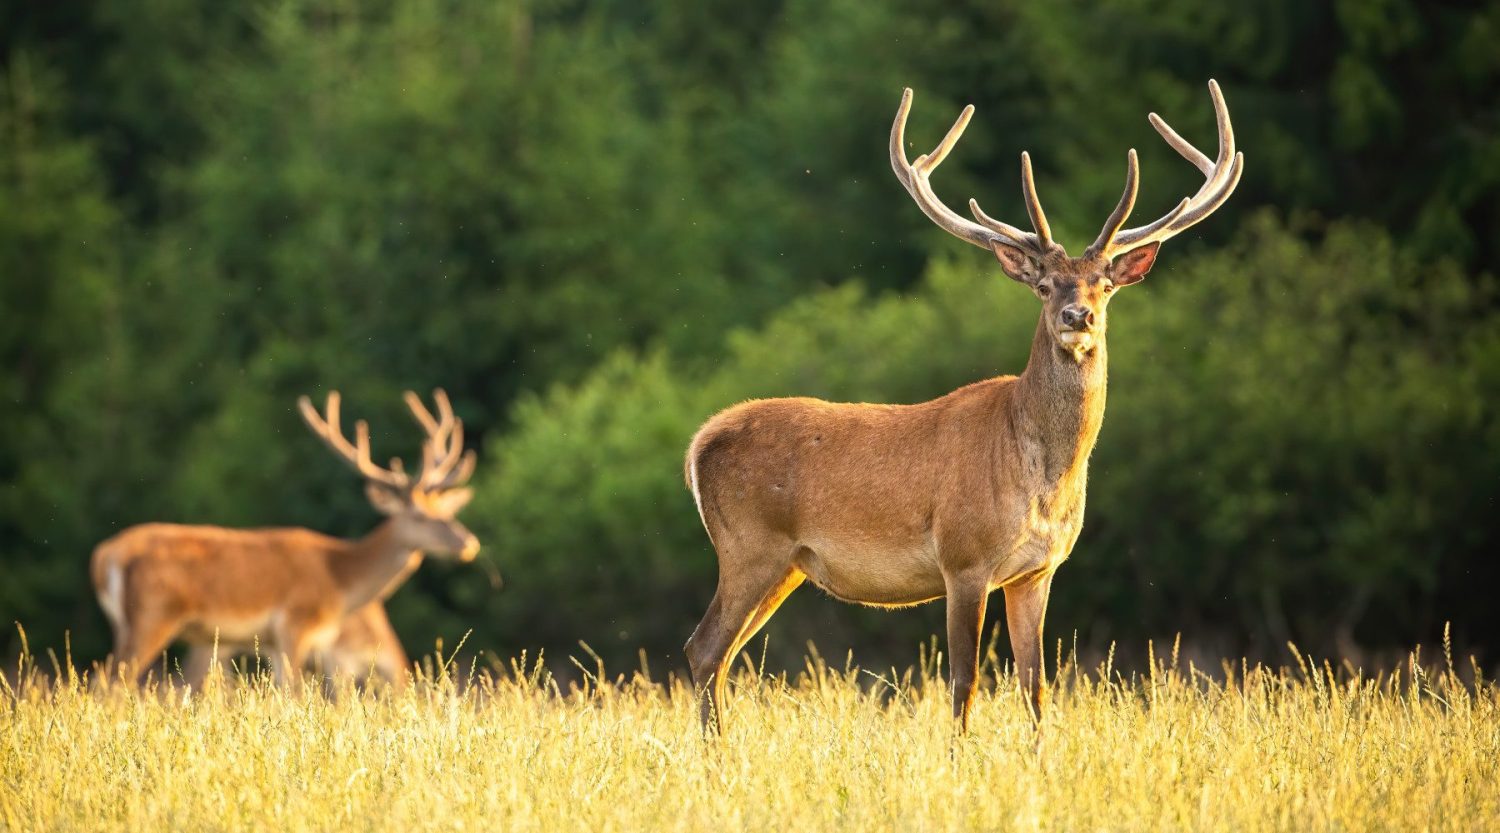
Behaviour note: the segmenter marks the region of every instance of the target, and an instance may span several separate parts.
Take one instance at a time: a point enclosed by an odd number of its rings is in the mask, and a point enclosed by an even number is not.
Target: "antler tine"
[[[434,399],[439,414],[435,418],[414,392],[406,391],[405,398],[409,408],[427,433],[422,452],[422,467],[417,482],[419,488],[426,490],[437,490],[451,487],[456,481],[453,474],[463,455],[463,432],[462,421],[456,418],[449,399],[445,391],[440,388],[434,390]]]
[[[434,388],[434,401],[437,403],[439,414],[440,425],[452,425],[455,418],[454,413],[448,396],[443,388]]]
[[[422,445],[421,457],[422,463],[418,480],[419,484],[427,481],[432,464],[446,455],[447,434],[452,430],[453,418],[451,407],[444,391],[440,388],[434,390],[434,399],[438,406],[439,417],[435,417],[427,408],[418,394],[409,390],[404,392],[403,398],[412,414],[424,430],[425,436]]]
[[[451,475],[462,454],[463,438],[462,420],[453,420],[450,429],[441,437],[433,438],[424,444],[423,457],[423,468],[418,480],[419,488],[429,491],[435,491],[448,487],[444,485]]]
[[[1148,117],[1152,125],[1169,145],[1205,176],[1205,181],[1193,196],[1185,199],[1167,215],[1147,225],[1117,232],[1111,238],[1095,244],[1099,253],[1112,258],[1125,251],[1168,239],[1206,218],[1225,202],[1235,189],[1243,173],[1243,154],[1237,152],[1228,108],[1217,81],[1209,80],[1208,85],[1214,108],[1219,143],[1217,158],[1212,161],[1173,129],[1158,114],[1152,113]]]
[[[1214,164],[1211,160],[1182,137],[1163,119],[1156,112],[1148,113],[1148,120],[1169,145],[1207,177],[1211,177],[1213,172]]]
[[[459,487],[466,483],[472,475],[476,467],[477,461],[477,454],[473,449],[464,452],[457,466],[452,469],[448,474],[430,488],[434,490],[439,490]]]
[[[326,416],[320,415],[307,395],[299,397],[298,404],[302,417],[312,430],[338,456],[369,481],[376,482],[398,490],[406,490],[411,483],[397,461],[393,461],[392,469],[383,469],[371,461],[368,425],[363,419],[356,423],[356,443],[352,444],[343,436],[340,426],[340,414],[341,396],[336,390],[327,396],[325,408]]]
[[[431,436],[437,432],[438,424],[416,393],[409,390],[403,393],[403,398],[412,414],[422,427],[427,435]]]
[[[1127,154],[1127,173],[1125,187],[1119,202],[1105,223],[1094,243],[1089,246],[1085,253],[1085,257],[1096,255],[1106,251],[1119,230],[1133,210],[1139,188],[1139,170],[1138,159],[1135,149],[1131,148]]]
[[[926,174],[932,172],[944,161],[966,129],[975,111],[975,107],[971,104],[965,106],[953,125],[931,153],[921,156],[914,165]]]
[[[970,207],[982,224],[969,221],[947,207],[931,189],[929,177],[951,151],[963,133],[974,111],[973,105],[966,106],[948,132],[931,153],[919,156],[913,163],[906,158],[904,132],[913,97],[912,88],[905,88],[890,135],[889,150],[893,171],[926,216],[945,231],[980,248],[991,250],[993,243],[1000,242],[1043,254],[1050,246],[1050,232],[1042,233],[1046,219],[1038,228],[1039,234],[1030,234],[984,215],[974,200],[970,199]],[[1028,203],[1034,198],[1034,190],[1028,197]]]
[[[429,481],[434,482],[439,482],[448,475],[461,457],[463,450],[463,425],[461,420],[453,420],[451,429],[445,438],[446,442],[443,446],[433,446],[433,464]]]
[[[1052,243],[1051,231],[1035,189],[1031,160],[1028,152],[1023,151],[1021,155],[1022,165],[1022,180],[1023,194],[1028,214],[1036,234],[1044,249],[1051,247]],[[977,202],[971,206],[977,210]]]
[[[1026,236],[1026,233],[1008,224],[991,217],[982,210],[975,199],[971,198],[968,202],[971,212],[980,223],[999,233],[1008,237],[1013,236]]]

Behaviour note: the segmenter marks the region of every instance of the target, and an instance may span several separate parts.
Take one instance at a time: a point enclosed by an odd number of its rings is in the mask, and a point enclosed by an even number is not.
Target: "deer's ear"
[[[1013,279],[1029,285],[1033,283],[1036,271],[1033,257],[1020,248],[998,241],[992,241],[990,245],[1004,272]]]
[[[1127,286],[1138,282],[1143,279],[1153,266],[1161,242],[1154,242],[1129,251],[1120,256],[1110,264],[1110,277],[1116,286]]]
[[[368,499],[375,509],[385,515],[396,515],[406,509],[407,503],[405,497],[386,486],[376,483],[367,483],[365,490]]]

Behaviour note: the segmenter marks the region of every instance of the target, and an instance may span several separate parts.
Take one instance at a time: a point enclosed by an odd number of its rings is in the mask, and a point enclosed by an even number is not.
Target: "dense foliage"
[[[374,423],[378,453],[410,453],[415,437],[397,393],[446,386],[482,448],[478,501],[466,514],[509,582],[499,594],[479,571],[431,565],[392,601],[395,624],[414,649],[473,630],[471,646],[569,650],[582,638],[614,656],[676,652],[712,592],[714,560],[681,482],[680,455],[696,424],[745,396],[801,395],[912,402],[1024,364],[1036,303],[978,255],[930,226],[893,181],[884,141],[902,85],[918,89],[909,137],[926,145],[969,100],[979,113],[937,184],[951,202],[974,193],[993,215],[1021,218],[1015,154],[1032,149],[1043,198],[1065,244],[1086,243],[1118,194],[1126,146],[1142,150],[1142,215],[1163,211],[1197,182],[1143,119],[1153,109],[1200,143],[1211,137],[1206,77],[1224,85],[1249,164],[1230,206],[1168,248],[1156,273],[1114,305],[1109,416],[1096,454],[1087,531],[1057,587],[1052,627],[1093,643],[1187,629],[1227,649],[1272,649],[1287,639],[1342,648],[1412,643],[1451,618],[1461,643],[1500,641],[1486,602],[1500,466],[1500,313],[1489,265],[1500,251],[1500,10],[1457,3],[1260,3],[1255,8],[1174,0],[1057,3],[795,0],[777,4],[264,0],[250,4],[98,0],[86,4],[0,4],[0,621],[22,620],[38,644],[60,644],[67,628],[79,658],[98,657],[107,643],[83,570],[92,545],[127,524],[148,520],[310,527],[356,535],[374,522],[355,483],[299,425],[294,396],[338,388]],[[942,621],[933,610],[891,616],[838,607],[804,590],[772,626],[793,649],[805,638],[903,652]]]

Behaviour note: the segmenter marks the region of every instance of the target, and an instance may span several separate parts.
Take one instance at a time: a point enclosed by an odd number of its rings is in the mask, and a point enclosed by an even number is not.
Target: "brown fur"
[[[445,393],[435,392],[440,417],[434,417],[412,392],[405,395],[410,408],[426,432],[420,476],[413,480],[395,460],[387,470],[371,463],[368,430],[363,421],[357,424],[358,443],[345,441],[339,426],[339,395],[330,392],[325,420],[304,396],[299,404],[305,420],[333,451],[364,476],[367,498],[388,518],[362,539],[347,541],[304,529],[280,528],[250,530],[154,523],[131,527],[99,545],[92,556],[91,579],[115,635],[113,660],[133,681],[176,638],[197,646],[225,645],[233,650],[260,643],[280,680],[297,681],[308,658],[330,658],[342,632],[355,640],[361,624],[349,616],[388,597],[420,564],[424,552],[474,559],[480,543],[455,517],[473,495],[461,486],[474,470],[474,453],[462,453],[462,424],[454,415]],[[393,633],[376,637],[375,631],[391,629],[382,609],[366,613],[367,636],[382,638],[400,652]],[[189,662],[195,673],[204,664],[201,652]]]
[[[168,644],[179,638],[194,645],[246,646],[258,641],[280,678],[335,644],[347,615],[391,594],[420,563],[423,550],[457,553],[473,536],[454,520],[397,515],[363,538],[351,542],[304,529],[287,528],[248,530],[150,523],[127,529],[96,547],[90,568],[95,589],[116,633],[114,659],[133,675],[148,667]]]
[[[1129,264],[1139,272],[1128,274],[1101,259],[1005,252],[1002,261],[1045,299],[1025,372],[971,384],[936,400],[914,405],[837,404],[806,398],[758,400],[731,407],[708,420],[688,447],[686,475],[721,563],[718,592],[686,648],[697,685],[703,688],[704,725],[716,729],[727,663],[803,580],[847,601],[893,608],[947,596],[956,716],[965,724],[977,674],[979,632],[989,591],[1004,587],[1015,661],[1037,710],[1042,702],[1041,625],[1052,574],[1073,549],[1083,522],[1087,462],[1103,418],[1106,388],[1105,308],[1113,287],[1138,280],[1155,254],[1155,245]],[[1076,331],[1062,323],[1064,309],[1092,311],[1087,349],[1068,342]]]
[[[362,684],[373,676],[398,690],[404,687],[409,666],[408,657],[390,622],[383,601],[375,600],[345,616],[340,624],[337,638],[325,650],[313,652],[310,661],[327,675],[342,675]],[[183,665],[183,673],[187,682],[195,688],[201,688],[214,662],[223,666],[234,657],[252,654],[261,647],[255,643],[229,643],[222,639],[216,644],[192,644]]]

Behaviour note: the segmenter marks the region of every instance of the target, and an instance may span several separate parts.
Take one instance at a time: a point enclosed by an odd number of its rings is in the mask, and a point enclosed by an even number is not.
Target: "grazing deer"
[[[838,404],[804,397],[748,401],[716,414],[699,429],[686,453],[685,477],[719,561],[719,585],[706,613],[686,645],[705,730],[719,730],[728,664],[792,591],[806,580],[843,600],[879,607],[910,606],[945,596],[953,712],[965,732],[978,673],[980,632],[990,591],[1002,587],[1016,670],[1035,720],[1040,720],[1045,695],[1041,629],[1053,573],[1072,551],[1083,521],[1087,464],[1104,416],[1106,386],[1106,307],[1114,290],[1141,281],[1153,265],[1160,243],[1206,218],[1229,198],[1241,175],[1244,156],[1235,152],[1229,113],[1216,83],[1209,81],[1220,136],[1217,160],[1209,160],[1153,113],[1149,119],[1164,139],[1206,177],[1203,186],[1160,219],[1141,227],[1122,229],[1137,197],[1138,162],[1130,149],[1124,194],[1093,244],[1075,259],[1055,242],[1037,197],[1028,154],[1020,156],[1023,193],[1034,234],[993,219],[969,201],[977,223],[959,216],[935,196],[928,177],[952,150],[973,114],[969,105],[933,152],[908,163],[903,136],[913,91],[903,95],[888,141],[892,168],[924,214],[952,235],[994,253],[1006,275],[1030,287],[1043,303],[1027,366],[1021,374],[979,381],[933,401],[912,405]]]
[[[387,470],[371,462],[368,426],[363,420],[356,423],[356,441],[351,444],[340,431],[338,392],[329,393],[325,417],[303,396],[298,405],[307,424],[334,452],[365,479],[367,499],[388,518],[367,535],[352,542],[297,528],[247,530],[166,524],[145,524],[127,529],[98,546],[93,554],[91,573],[97,596],[115,632],[114,660],[133,681],[177,637],[196,645],[245,645],[257,641],[268,651],[277,681],[296,681],[305,662],[335,644],[348,615],[390,595],[420,564],[423,553],[454,555],[464,561],[473,561],[481,544],[454,516],[473,496],[463,485],[474,472],[475,452],[463,452],[462,422],[455,418],[445,393],[435,393],[439,416],[435,418],[413,392],[406,393],[406,402],[425,432],[420,473],[413,479],[396,458]]]
[[[382,601],[374,600],[347,615],[340,624],[338,634],[332,643],[314,657],[326,674],[346,676],[361,683],[374,675],[398,691],[405,686],[410,661],[391,624]],[[216,645],[191,644],[183,664],[183,677],[195,689],[201,689],[214,662],[224,663],[230,656],[250,654],[260,648],[255,643],[231,644],[221,638]]]

